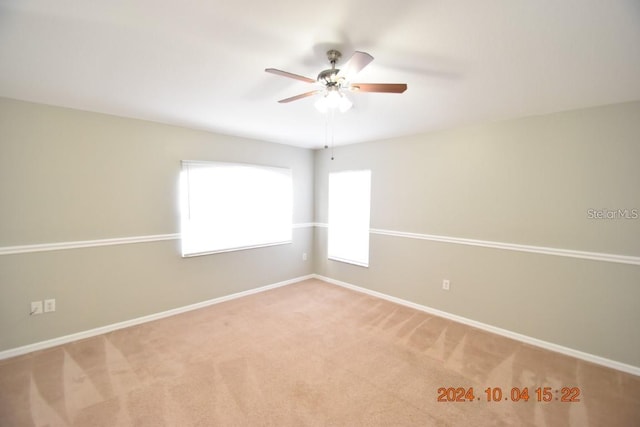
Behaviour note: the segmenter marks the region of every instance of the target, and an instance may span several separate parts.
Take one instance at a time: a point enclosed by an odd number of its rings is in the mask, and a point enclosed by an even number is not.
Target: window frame
[[[331,260],[368,268],[370,263],[370,234],[371,202],[372,174],[371,169],[360,169],[356,170],[347,170],[330,172],[328,179],[328,217],[327,254],[327,258]],[[332,253],[332,238],[336,231],[332,224],[335,220],[335,215],[336,211],[332,208],[332,176],[338,176],[342,174],[348,174],[351,173],[366,173],[367,177],[367,183],[366,194],[361,194],[366,202],[366,226],[362,225],[359,230],[355,232],[351,228],[349,231],[355,235],[359,233],[364,242],[360,242],[366,247],[366,257],[350,256],[344,256],[344,252],[341,254]],[[349,197],[349,202],[354,202],[358,198]],[[344,228],[345,222],[337,226]]]
[[[181,160],[179,208],[181,232],[181,252],[183,258],[228,252],[280,245],[291,244],[293,237],[293,172],[291,168],[236,162],[217,161]],[[255,176],[271,172],[284,176],[287,180],[282,189],[284,193],[284,207],[286,211],[286,222],[284,217],[278,219],[278,223],[274,226],[278,233],[282,233],[282,237],[277,239],[257,241],[249,244],[239,244],[220,246],[210,241],[207,249],[202,249],[204,243],[193,240],[185,245],[185,239],[192,239],[198,232],[199,228],[196,220],[192,220],[192,212],[194,205],[193,197],[202,197],[202,194],[192,194],[202,190],[195,190],[191,183],[193,177],[192,173],[199,169],[215,168],[217,166],[221,168],[235,168],[253,171]],[[214,233],[225,227],[206,221],[208,227],[209,239],[215,239]],[[235,230],[248,226],[264,225],[259,219],[256,223],[248,222],[233,224]],[[255,216],[247,215],[249,220],[264,216],[264,204],[252,214]],[[255,180],[248,184],[244,183],[245,187],[257,187],[265,190],[264,183]],[[232,217],[235,213],[232,208],[225,211]],[[215,207],[225,204],[229,200],[225,199]],[[219,195],[212,190],[211,198]],[[207,208],[212,209],[215,202]],[[269,203],[270,208],[275,206]],[[262,194],[259,199],[266,196]]]

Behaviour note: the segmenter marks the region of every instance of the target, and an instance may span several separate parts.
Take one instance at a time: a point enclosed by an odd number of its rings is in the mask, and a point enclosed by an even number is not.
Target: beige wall
[[[333,162],[326,151],[316,151],[315,184],[316,222],[327,222],[327,176],[330,171],[367,168],[372,170],[371,228],[378,229],[640,257],[640,219],[597,220],[588,218],[588,209],[640,209],[640,102],[542,116],[336,148]],[[326,228],[315,229],[315,269],[317,273],[522,334],[640,367],[640,266],[513,251],[372,234],[369,269],[326,260]],[[451,291],[441,291],[442,279],[451,279]]]
[[[0,247],[179,233],[177,186],[181,159],[237,161],[293,168],[294,185],[294,223],[313,222],[313,151],[286,146],[214,134],[154,123],[9,100],[0,98]],[[302,262],[302,252],[312,253],[312,228],[295,228],[293,244],[186,259],[180,257],[178,240],[8,255],[0,255],[0,351],[162,311],[313,273],[312,261]],[[29,302],[54,297],[58,305],[55,313],[29,317]]]
[[[372,168],[372,228],[640,257],[640,220],[588,220],[587,209],[640,208],[640,168],[640,102],[523,119],[337,148],[332,162],[327,153],[214,134],[148,122],[0,99],[0,247],[178,233],[177,182],[181,159],[238,161],[294,168],[294,223],[327,222],[327,177],[330,170]],[[326,260],[326,228],[295,228],[293,244],[182,260],[176,240],[0,256],[0,351],[314,273],[330,277],[519,333],[640,367],[640,266],[371,234],[371,267],[363,268]],[[59,310],[52,314],[28,316],[29,301],[56,298]],[[452,280],[449,293],[439,289],[443,278]],[[303,263],[302,251],[314,256]]]

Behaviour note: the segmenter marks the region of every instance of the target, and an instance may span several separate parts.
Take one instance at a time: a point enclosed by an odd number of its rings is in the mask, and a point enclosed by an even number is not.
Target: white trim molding
[[[315,226],[315,223],[310,222],[308,223],[297,223],[293,224],[292,228],[295,229],[306,228],[310,228]]]
[[[165,311],[120,322],[43,341],[11,349],[0,351],[0,360],[25,354],[35,351],[49,348],[75,341],[92,337],[110,332],[179,314],[213,305],[227,301],[262,292],[313,278],[313,274],[284,281],[236,293]]]
[[[500,242],[436,235],[423,234],[388,230],[382,229],[370,229],[370,233],[380,235],[408,238],[464,245],[524,252],[543,254],[583,259],[626,264],[636,265],[640,265],[640,257],[605,253],[583,251],[567,249],[546,247]]]
[[[168,234],[126,237],[102,239],[79,241],[49,243],[25,245],[18,246],[0,247],[0,255],[7,255],[39,252],[74,249],[94,247],[141,243],[154,242],[158,241],[175,240],[180,238],[180,234],[174,233]]]
[[[21,254],[39,252],[85,248],[106,246],[143,243],[162,241],[175,240],[180,239],[180,233],[173,233],[169,234],[150,235],[100,239],[91,240],[60,242],[0,247],[0,256],[5,255]],[[292,229],[297,229],[313,227],[315,223],[297,223],[292,225]]]
[[[456,322],[470,326],[541,348],[603,366],[625,372],[633,375],[640,376],[640,367],[627,364],[563,346],[504,329],[470,319],[433,308],[395,297],[379,292],[371,290],[345,282],[314,274],[314,278],[339,286],[408,307]]]
[[[415,239],[454,244],[515,251],[542,254],[598,261],[609,262],[633,265],[640,265],[640,256],[634,256],[595,252],[583,251],[568,249],[510,243],[437,235],[425,234],[381,229],[371,228],[369,233],[379,235]],[[315,223],[315,227],[327,228],[329,224],[323,223]]]
[[[369,233],[379,235],[415,239],[454,244],[541,254],[633,265],[640,265],[640,256],[635,256],[565,249],[501,242],[437,235],[426,234],[380,229],[371,228]],[[7,255],[84,248],[163,241],[180,239],[180,233],[125,237],[78,241],[48,243],[0,247],[0,256]],[[310,227],[329,228],[327,223],[313,223],[297,223],[292,225],[292,229],[312,228]]]

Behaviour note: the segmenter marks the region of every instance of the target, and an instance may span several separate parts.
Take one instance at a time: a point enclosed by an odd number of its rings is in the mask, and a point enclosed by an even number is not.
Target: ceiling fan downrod
[[[328,59],[332,66],[332,68],[335,68],[335,65],[339,60],[342,56],[341,52],[333,49],[328,51],[327,50],[327,55]]]

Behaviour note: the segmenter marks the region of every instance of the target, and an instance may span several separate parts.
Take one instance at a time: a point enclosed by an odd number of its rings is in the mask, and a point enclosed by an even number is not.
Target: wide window
[[[182,256],[191,256],[287,243],[292,241],[292,178],[291,169],[232,163],[183,161],[181,176],[181,220]]]
[[[371,170],[366,170],[329,173],[329,209],[328,258],[363,266],[368,266],[369,262],[370,195],[371,191]]]

